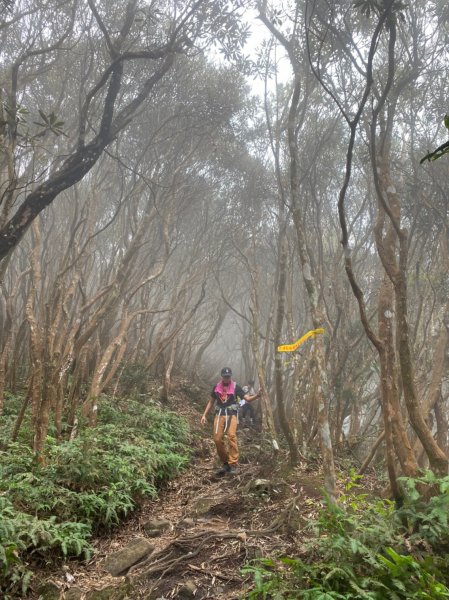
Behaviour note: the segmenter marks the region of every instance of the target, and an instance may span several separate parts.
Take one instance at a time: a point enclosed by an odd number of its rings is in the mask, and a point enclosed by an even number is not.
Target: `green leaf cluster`
[[[369,18],[370,18],[371,14],[375,15],[379,15],[386,10],[385,3],[381,0],[355,0],[353,3],[354,8],[361,11],[362,14]],[[397,12],[404,11],[409,5],[401,0],[393,0],[391,8],[391,12]]]
[[[38,111],[41,121],[34,121],[34,124],[40,128],[39,134],[38,132],[35,137],[41,137],[45,136],[49,132],[50,132],[57,136],[62,135],[68,137],[63,129],[64,125],[64,121],[59,120],[56,114],[52,112],[47,115],[45,112],[38,108]]]
[[[391,501],[375,499],[359,492],[356,478],[352,479],[338,505],[327,503],[317,518],[308,522],[308,540],[299,556],[257,561],[245,567],[244,572],[253,575],[254,587],[244,598],[284,600],[298,598],[306,600],[441,600],[449,597],[449,557],[447,553],[449,536],[447,521],[449,513],[449,478],[437,479],[431,472],[418,479],[402,479],[405,497],[403,507],[397,509]]]
[[[32,573],[27,563],[59,557],[86,555],[90,552],[89,538],[93,534],[115,526],[146,497],[155,498],[161,483],[175,476],[188,463],[190,455],[188,426],[185,421],[172,412],[164,411],[156,404],[145,405],[132,399],[112,400],[105,398],[102,402],[98,427],[81,429],[79,436],[71,441],[57,442],[55,438],[48,437],[44,465],[37,464],[30,446],[23,441],[11,443],[0,452],[0,594],[23,594]]]
[[[6,102],[2,101],[0,107],[0,132],[3,134],[7,133],[11,136],[16,136],[22,145],[33,145],[39,138],[43,138],[50,133],[58,137],[61,136],[68,137],[64,130],[65,122],[60,119],[53,111],[47,114],[41,109],[37,109],[38,115],[32,115],[28,109],[22,105],[11,106]],[[40,119],[31,121],[34,117]]]

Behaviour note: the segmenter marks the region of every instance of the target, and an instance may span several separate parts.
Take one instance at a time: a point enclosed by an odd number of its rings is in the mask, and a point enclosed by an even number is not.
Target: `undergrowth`
[[[337,505],[327,502],[321,510],[317,519],[308,521],[305,533],[308,541],[304,543],[298,556],[260,559],[245,567],[243,571],[253,576],[255,586],[244,598],[253,599],[292,600],[441,600],[449,597],[449,531],[448,527],[449,507],[449,476],[438,480],[431,472],[418,479],[401,478],[404,491],[404,505],[398,510],[392,501],[373,498],[361,493],[355,475],[346,487],[346,492]],[[430,489],[434,495],[428,498]]]
[[[189,461],[188,430],[186,422],[175,414],[161,409],[157,404],[146,405],[131,399],[119,401],[103,399],[97,428],[82,428],[78,437],[72,441],[57,442],[51,435],[46,439],[45,466],[37,465],[29,442],[30,428],[25,425],[18,442],[8,444],[0,453],[0,594],[3,599],[24,596],[31,578],[33,565],[58,558],[77,556],[90,557],[92,549],[89,541],[92,535],[116,526],[146,497],[154,498],[161,483],[175,476]]]

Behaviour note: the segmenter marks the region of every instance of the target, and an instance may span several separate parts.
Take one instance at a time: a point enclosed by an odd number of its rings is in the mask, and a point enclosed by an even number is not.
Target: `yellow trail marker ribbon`
[[[318,328],[308,332],[299,339],[293,344],[281,345],[277,347],[277,352],[292,352],[296,350],[301,344],[311,337],[315,337],[315,335],[324,333],[324,328]]]

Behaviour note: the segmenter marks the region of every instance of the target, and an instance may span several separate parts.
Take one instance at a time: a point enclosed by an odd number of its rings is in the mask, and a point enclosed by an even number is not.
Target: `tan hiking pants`
[[[238,420],[236,415],[220,416],[216,415],[214,419],[213,432],[213,438],[221,461],[230,465],[234,465],[238,463],[239,454],[237,440],[237,430]],[[225,433],[228,437],[229,451],[227,450],[224,438]]]

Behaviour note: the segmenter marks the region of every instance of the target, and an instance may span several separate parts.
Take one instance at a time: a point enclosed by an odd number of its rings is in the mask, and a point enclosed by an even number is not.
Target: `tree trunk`
[[[377,158],[374,176],[379,204],[379,215],[376,227],[376,244],[384,267],[394,286],[397,321],[396,342],[399,358],[404,398],[411,424],[421,443],[429,459],[431,469],[437,474],[441,476],[447,475],[449,463],[447,457],[439,447],[426,423],[421,405],[417,396],[413,363],[410,346],[407,301],[407,288],[408,232],[404,229],[400,229],[400,199],[392,180],[387,157],[374,154]],[[384,212],[388,215],[390,226],[395,238],[399,241],[399,260],[396,260],[392,246],[392,235],[388,227],[386,237],[382,238],[382,227],[385,217]],[[375,137],[373,132],[370,143],[375,144]],[[375,152],[375,145],[371,152]]]
[[[385,439],[385,431],[383,431],[378,437],[374,443],[369,453],[363,462],[358,472],[359,475],[363,475],[366,471],[374,458],[378,449],[381,444]]]
[[[252,316],[252,333],[251,340],[261,394],[261,401],[269,433],[271,437],[274,450],[278,451],[279,447],[272,409],[266,385],[266,378],[264,364],[261,360],[259,344],[259,309],[257,297],[257,273],[254,273],[252,278],[251,301],[251,305],[250,309]]]
[[[295,75],[295,81],[288,119],[288,142],[290,161],[290,187],[292,203],[292,214],[297,236],[297,246],[313,324],[314,329],[322,326],[323,320],[319,307],[318,290],[307,247],[301,207],[299,177],[298,171],[299,167],[299,161],[296,134],[296,123],[295,118],[297,113],[300,95],[301,83],[298,75]],[[325,481],[325,488],[331,502],[336,502],[337,493],[335,468],[328,416],[324,389],[327,389],[327,378],[324,363],[324,345],[323,338],[319,335],[315,340],[314,346],[315,350],[315,365],[316,369],[314,387],[318,409],[318,420]]]
[[[33,249],[30,258],[32,267],[30,281],[30,288],[25,310],[28,323],[30,328],[31,348],[31,381],[32,421],[34,433],[33,449],[39,462],[43,462],[43,450],[45,438],[48,430],[49,410],[49,403],[46,398],[42,396],[42,384],[43,366],[42,362],[43,354],[43,343],[41,326],[39,322],[39,317],[35,315],[37,291],[40,287],[41,281],[40,252],[41,254],[41,236],[39,224],[36,220],[32,225],[33,235]]]
[[[286,414],[284,396],[283,368],[282,353],[277,351],[277,347],[282,344],[282,327],[285,315],[286,283],[287,247],[285,225],[281,223],[279,227],[278,241],[279,267],[279,274],[277,294],[277,312],[275,324],[274,338],[275,346],[275,374],[276,396],[279,424],[286,439],[289,449],[290,464],[294,467],[298,462],[298,450]]]
[[[418,465],[407,434],[403,420],[399,398],[398,379],[394,341],[393,323],[394,319],[393,302],[393,286],[385,273],[379,294],[378,309],[379,331],[379,337],[382,341],[384,350],[380,355],[382,405],[387,414],[391,429],[393,444],[404,474],[409,477],[417,477]]]
[[[436,438],[439,446],[446,454],[449,452],[448,437],[448,421],[447,412],[444,405],[441,394],[434,405],[434,410],[437,429]]]
[[[4,396],[6,377],[6,372],[7,364],[11,342],[9,333],[7,333],[7,338],[5,342],[2,350],[0,353],[0,418],[3,413],[4,405]]]
[[[165,363],[163,378],[163,383],[161,392],[160,397],[161,402],[166,403],[168,402],[171,384],[171,375],[175,359],[176,352],[179,338],[176,337],[173,341],[171,345],[168,359]]]

